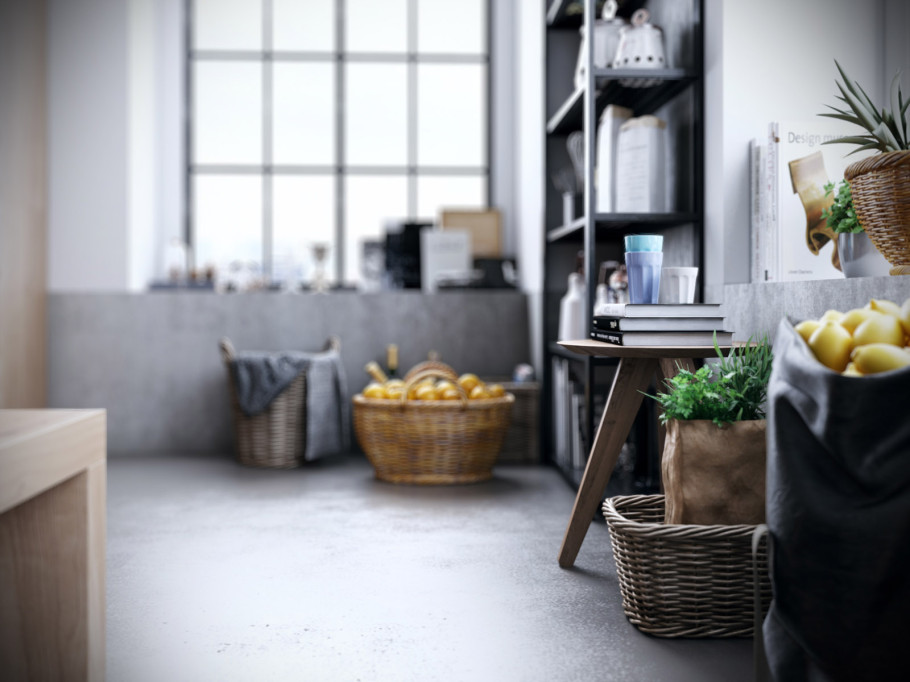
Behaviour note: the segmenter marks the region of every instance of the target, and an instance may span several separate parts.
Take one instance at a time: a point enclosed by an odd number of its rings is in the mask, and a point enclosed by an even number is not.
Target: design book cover
[[[775,122],[770,124],[767,157],[769,177],[770,201],[764,246],[770,250],[766,277],[768,281],[791,281],[842,278],[836,235],[827,225],[822,211],[830,206],[846,167],[874,152],[859,153],[846,156],[856,147],[852,145],[822,143],[836,138],[856,134],[855,126],[840,121],[819,118],[807,121]],[[825,184],[834,182],[835,192],[825,197]]]

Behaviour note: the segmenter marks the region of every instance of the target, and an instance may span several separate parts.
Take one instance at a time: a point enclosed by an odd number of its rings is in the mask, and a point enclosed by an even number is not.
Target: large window
[[[327,273],[333,282],[358,282],[363,241],[381,239],[387,222],[434,220],[441,207],[483,207],[489,203],[488,0],[187,0],[188,38],[188,105],[187,234],[195,267],[213,266],[222,271],[240,262],[272,280],[305,280],[312,275],[314,246],[328,245]]]

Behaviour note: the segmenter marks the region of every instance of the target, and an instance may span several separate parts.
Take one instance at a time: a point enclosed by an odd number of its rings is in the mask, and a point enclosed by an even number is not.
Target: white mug
[[[694,303],[696,283],[699,267],[664,267],[661,279],[663,303]]]

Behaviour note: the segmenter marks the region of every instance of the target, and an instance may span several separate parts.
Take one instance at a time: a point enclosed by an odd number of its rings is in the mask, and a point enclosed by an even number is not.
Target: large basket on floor
[[[235,455],[238,462],[246,466],[276,468],[292,468],[300,466],[303,460],[306,444],[306,375],[304,371],[292,381],[289,386],[272,401],[266,410],[253,416],[248,416],[241,410],[230,365],[236,354],[230,341],[224,337],[219,343],[222,358],[228,370],[232,422],[234,434]]]
[[[755,612],[752,540],[756,525],[669,525],[664,523],[664,495],[631,495],[605,499],[603,510],[610,532],[625,616],[641,631],[655,636],[696,638],[749,637],[753,635]],[[767,611],[771,598],[771,587],[767,564],[767,548],[763,541],[756,554],[758,589],[762,613]]]
[[[369,398],[359,395],[353,396],[353,413],[355,434],[374,470],[377,478],[386,482],[429,485],[473,483],[489,479],[509,424],[514,397],[508,393],[498,398],[468,400],[461,391],[461,399],[456,401],[393,400]],[[434,368],[416,373],[407,384],[416,383],[425,378],[445,375]]]
[[[540,401],[540,384],[536,382],[515,382],[501,381],[504,389],[515,397],[510,424],[505,436],[497,462],[503,464],[540,464],[540,427],[539,423]]]

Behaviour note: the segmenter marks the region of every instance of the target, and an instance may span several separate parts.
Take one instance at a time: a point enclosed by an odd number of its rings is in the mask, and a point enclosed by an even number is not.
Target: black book
[[[595,329],[609,331],[724,331],[724,317],[626,317],[594,316],[591,323]]]
[[[630,346],[714,346],[715,331],[702,331],[698,332],[684,331],[627,332],[619,331],[615,332],[595,329],[590,332],[591,339],[615,345]],[[731,346],[733,341],[733,333],[729,331],[717,331],[716,335],[718,344],[722,346]]]

